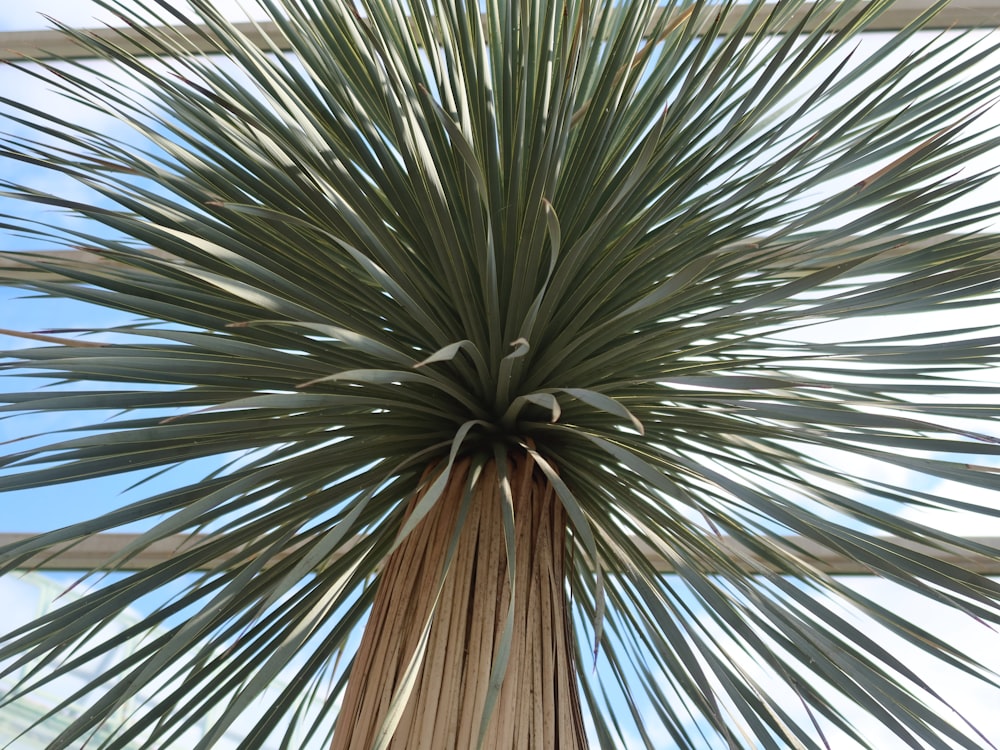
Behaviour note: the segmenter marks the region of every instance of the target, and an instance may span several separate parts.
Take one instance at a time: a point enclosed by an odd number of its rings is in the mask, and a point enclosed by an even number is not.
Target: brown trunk
[[[580,710],[564,581],[566,523],[563,509],[550,485],[526,456],[508,461],[514,504],[516,544],[516,587],[514,632],[510,660],[482,747],[490,750],[575,750],[587,747]],[[424,662],[391,742],[391,749],[468,750],[476,747],[491,669],[508,610],[509,592],[501,504],[494,465],[487,464],[477,486],[429,636]],[[429,514],[387,560],[337,721],[332,750],[370,749],[418,642],[430,609],[464,494],[469,464],[457,465],[445,491]]]

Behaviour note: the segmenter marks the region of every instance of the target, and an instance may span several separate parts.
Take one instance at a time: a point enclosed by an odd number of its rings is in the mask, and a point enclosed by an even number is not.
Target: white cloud
[[[991,516],[943,508],[912,508],[902,513],[906,518],[947,533],[962,537],[1000,536],[1000,492],[986,488],[969,486],[949,481],[941,481],[928,490],[931,494],[958,502],[979,506],[999,514]]]
[[[83,590],[67,590],[67,584],[38,573],[29,573],[22,577],[0,576],[0,633],[8,633],[43,612],[75,600],[82,594]],[[33,694],[31,700],[22,702],[22,711],[11,712],[8,719],[0,718],[0,747],[11,741],[23,727],[24,716],[33,714],[38,716],[81,688],[113,659],[122,659],[131,648],[126,643],[99,660],[61,676]],[[264,703],[259,701],[244,713],[213,747],[224,750],[236,747],[262,712]],[[59,721],[55,721],[34,729],[19,747],[41,748],[54,738]],[[226,706],[218,706],[216,710],[195,725],[186,736],[182,746],[193,746],[221,715]],[[110,637],[141,617],[137,611],[127,610],[111,625],[93,638]],[[119,717],[138,707],[150,697],[153,687],[142,690]],[[93,696],[79,700],[62,714],[62,718],[88,705]],[[281,678],[273,682],[262,700],[275,695],[285,687]],[[160,677],[160,684],[167,681],[183,663],[178,663]],[[11,686],[16,675],[0,680],[0,693]],[[319,750],[325,745],[315,741],[307,750]],[[265,750],[276,748],[277,742],[269,742],[264,745]]]
[[[0,601],[3,605],[0,609],[0,633],[8,633],[31,620],[40,611],[40,593],[37,587],[16,576],[10,575],[0,577]]]
[[[87,0],[21,0],[5,4],[0,11],[0,30],[25,30],[51,28],[51,23],[44,16],[50,17],[62,23],[78,27],[94,27],[107,24],[122,25],[122,21],[113,13]],[[233,20],[244,20],[248,16],[258,19],[266,18],[266,13],[252,0],[216,0],[212,6]],[[156,3],[124,0],[119,2],[124,7],[140,8],[144,5],[156,7]],[[184,12],[191,13],[191,5],[182,0],[173,4]]]
[[[860,628],[920,677],[940,697],[941,702],[915,688],[918,697],[925,699],[940,717],[966,730],[968,725],[944,704],[949,704],[993,743],[1000,746],[1000,725],[996,720],[996,709],[1000,704],[1000,688],[991,686],[944,663],[902,639],[850,607],[830,602],[832,609]],[[845,578],[848,585],[900,617],[932,633],[989,669],[1000,674],[1000,632],[946,606],[925,598],[891,582],[868,576]],[[752,658],[731,647],[728,651],[732,659],[757,680],[765,693],[776,701],[805,727],[810,727],[811,721],[798,696],[772,673]],[[874,747],[893,748],[901,747],[899,738],[847,699],[826,691],[828,695]],[[858,744],[824,720],[819,720],[832,750],[862,750]],[[709,628],[724,646],[732,641],[711,622]],[[944,748],[959,747],[945,743]]]
[[[858,577],[850,579],[850,585],[899,615],[942,638],[993,672],[1000,673],[1000,632],[946,606],[919,596],[892,583],[872,578]],[[922,677],[929,685],[994,743],[1000,745],[1000,724],[996,719],[996,710],[1000,703],[1000,688],[992,687],[941,662],[922,651],[886,634],[878,638],[898,657]],[[957,724],[958,720],[942,707],[941,716]],[[889,740],[885,747],[894,746]]]
[[[122,23],[112,15],[87,0],[21,0],[15,3],[6,3],[0,14],[0,29],[9,30],[30,30],[51,28],[52,24],[45,16],[56,19],[60,22],[75,26],[84,27],[96,26],[106,23]]]

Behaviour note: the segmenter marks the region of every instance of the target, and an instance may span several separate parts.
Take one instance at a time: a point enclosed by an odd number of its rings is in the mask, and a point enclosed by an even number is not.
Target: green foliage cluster
[[[88,218],[90,230],[61,230],[8,216],[6,227],[97,255],[3,253],[2,283],[127,313],[135,322],[100,331],[20,332],[30,345],[1,354],[3,371],[53,380],[54,386],[0,395],[0,411],[21,414],[119,409],[119,416],[31,447],[4,446],[0,490],[32,488],[221,456],[221,470],[0,550],[0,571],[14,571],[33,555],[138,521],[149,529],[107,564],[112,570],[158,539],[202,530],[207,536],[166,563],[120,578],[0,639],[0,671],[44,661],[6,700],[12,701],[126,641],[135,651],[69,700],[94,696],[53,747],[74,747],[148,685],[159,685],[156,702],[140,706],[100,747],[119,748],[139,739],[167,748],[206,713],[225,705],[207,748],[262,695],[268,696],[241,748],[257,747],[273,733],[301,747],[320,740],[349,672],[337,662],[371,604],[373,575],[399,535],[403,510],[428,466],[439,465],[441,487],[458,457],[530,452],[554,485],[572,523],[570,592],[577,617],[583,700],[602,748],[665,731],[678,748],[824,748],[827,733],[864,740],[842,712],[845,701],[871,715],[909,747],[981,749],[988,738],[940,713],[932,686],[843,611],[845,603],[926,653],[996,685],[963,651],[825,573],[794,540],[801,537],[857,560],[871,572],[987,622],[1000,625],[1000,584],[935,558],[926,548],[998,552],[908,519],[906,509],[933,507],[997,515],[997,510],[885,482],[878,466],[996,490],[996,387],[968,379],[969,371],[997,367],[1000,339],[987,323],[917,335],[865,336],[871,316],[971,310],[997,297],[1000,242],[977,230],[998,206],[952,207],[993,176],[964,169],[1000,142],[976,123],[1000,90],[996,38],[918,32],[939,5],[865,55],[851,55],[860,34],[891,2],[755,2],[486,0],[483,11],[458,0],[259,0],[273,20],[262,47],[203,0],[190,17],[169,2],[99,0],[126,20],[140,44],[65,29],[106,66],[67,61],[24,66],[25,75],[132,128],[128,140],[0,96],[12,133],[0,146],[3,158],[78,181],[97,197],[86,203],[5,180],[6,193]],[[130,603],[195,574],[194,582],[141,622],[106,641],[94,637]],[[824,343],[807,330],[814,323],[857,320],[858,340]],[[666,577],[650,564],[649,548],[675,569]],[[759,665],[787,688],[782,693],[754,675]],[[278,696],[265,690],[281,674],[292,678]],[[192,39],[218,46],[218,55],[198,54]]]

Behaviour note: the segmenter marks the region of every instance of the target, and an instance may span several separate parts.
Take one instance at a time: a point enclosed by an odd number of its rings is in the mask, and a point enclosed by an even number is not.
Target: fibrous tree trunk
[[[508,458],[515,524],[515,598],[513,639],[507,668],[482,746],[490,750],[572,750],[586,747],[578,694],[564,576],[566,527],[564,511],[553,490],[527,455]],[[510,600],[502,511],[495,464],[486,464],[473,493],[431,628],[424,660],[389,747],[394,749],[465,750],[477,747],[483,711]],[[372,747],[424,630],[466,491],[469,461],[455,466],[445,490],[434,507],[387,560],[338,717],[332,750],[353,750]]]

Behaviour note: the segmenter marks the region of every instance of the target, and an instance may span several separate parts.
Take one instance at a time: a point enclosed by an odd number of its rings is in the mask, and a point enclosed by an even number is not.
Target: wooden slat
[[[48,552],[29,561],[26,567],[39,570],[91,570],[99,568],[119,550],[137,538],[136,534],[100,534],[89,538],[62,552]],[[956,549],[945,551],[886,536],[886,540],[921,552],[936,559],[982,575],[1000,576],[1000,537],[977,537],[972,539],[975,543],[998,551],[996,558]],[[177,535],[156,541],[121,567],[125,570],[142,570],[171,559],[179,553],[202,542],[205,537],[198,535]],[[824,572],[840,575],[864,575],[872,573],[869,569],[853,560],[810,540],[795,537],[788,540],[814,558],[813,563]],[[756,561],[763,568],[763,563],[752,553],[731,539],[721,537],[717,543],[740,559]],[[659,572],[672,572],[673,566],[640,542],[638,546],[646,551],[647,557]],[[28,538],[30,534],[0,533],[0,547]]]
[[[0,251],[0,287],[11,285],[17,282],[39,282],[66,281],[64,277],[41,268],[37,268],[20,260],[14,251],[15,255],[5,255]],[[39,261],[51,260],[61,263],[96,263],[113,264],[117,262],[97,253],[81,250],[34,250],[29,252]],[[168,253],[146,248],[148,253],[166,260],[173,258]],[[178,263],[184,263],[178,259],[173,259]]]
[[[71,58],[83,58],[91,56],[90,52],[58,31],[47,29],[40,30],[0,32],[0,60],[21,61],[28,59]],[[926,28],[932,29],[959,28],[986,28],[1000,26],[1000,0],[955,0],[935,17]],[[911,22],[932,4],[927,0],[898,0],[896,4],[877,18],[868,28],[872,31],[888,31],[899,30]],[[271,21],[262,23],[258,27],[250,23],[241,22],[236,25],[256,44],[263,44],[265,34],[282,47],[282,35]],[[172,29],[177,39],[200,51],[211,51],[212,46],[190,29]],[[131,30],[115,31],[103,29],[86,29],[87,33],[121,42],[121,33],[125,33],[125,39],[136,36]],[[740,16],[739,5],[729,16],[729,22],[722,27],[724,31],[731,30]],[[137,52],[137,47],[126,43],[123,47]],[[810,6],[806,4],[800,14],[805,14]],[[807,23],[806,31],[814,26]]]
[[[92,52],[59,30],[49,29],[0,32],[0,59],[12,62],[23,62],[31,60],[64,59],[83,59],[94,57]],[[97,38],[109,41],[132,53],[140,53],[142,49],[133,41],[141,37],[130,28],[87,28],[79,31]],[[195,29],[189,27],[169,28],[158,27],[186,48],[203,52],[211,52],[216,48],[201,36],[205,28]],[[235,24],[253,43],[263,47],[266,35],[282,48],[288,48],[274,22],[264,22],[258,26],[245,22]]]
[[[56,281],[64,278],[45,270],[25,265],[15,254],[5,255],[0,251],[0,287],[18,282],[45,281]],[[969,239],[967,235],[951,234],[942,234],[911,241],[903,235],[898,236],[898,247],[891,251],[883,251],[882,260],[938,244]],[[48,259],[59,262],[84,263],[113,263],[105,255],[81,250],[40,250],[31,252],[41,261]],[[841,255],[834,253],[826,258],[818,258],[807,266],[788,272],[788,276],[801,275],[807,269],[814,270],[826,263],[833,265],[842,261]],[[1000,261],[1000,233],[982,233],[980,237],[997,249],[979,260]],[[880,236],[876,239],[857,243],[853,250],[877,243],[883,245],[894,238]],[[147,249],[146,251],[167,260],[173,257],[166,253]],[[788,265],[783,260],[779,269],[787,271]],[[183,263],[178,258],[174,262]]]

